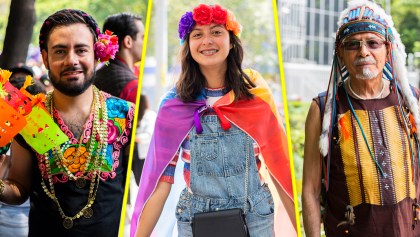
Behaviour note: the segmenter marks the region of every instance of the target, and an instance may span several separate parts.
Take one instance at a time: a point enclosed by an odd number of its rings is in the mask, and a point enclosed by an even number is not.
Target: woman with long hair
[[[164,206],[174,180],[175,167],[179,158],[185,162],[183,175],[186,185],[180,196],[175,213],[178,225],[178,236],[199,236],[202,224],[199,219],[207,219],[209,215],[223,215],[238,210],[246,225],[249,236],[274,236],[274,204],[271,192],[266,183],[259,174],[261,164],[265,163],[276,185],[273,192],[279,195],[292,222],[295,218],[293,203],[292,187],[286,137],[271,93],[266,83],[256,71],[242,68],[243,50],[239,36],[241,28],[232,12],[217,5],[209,5],[201,4],[192,11],[184,14],[181,18],[178,30],[182,45],[181,50],[181,58],[182,70],[175,88],[169,91],[161,103],[153,136],[140,182],[140,187],[132,220],[131,234],[138,236],[150,236]],[[213,236],[221,236],[229,231],[227,227],[219,227],[212,221],[209,227]],[[227,220],[229,226],[234,223]]]

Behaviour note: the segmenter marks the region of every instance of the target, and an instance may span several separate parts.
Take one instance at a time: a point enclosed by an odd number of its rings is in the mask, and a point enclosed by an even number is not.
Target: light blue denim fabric
[[[0,202],[0,237],[28,237],[28,217],[30,206],[28,199],[24,204],[15,206],[16,205],[7,205]]]
[[[193,194],[188,194],[185,188],[181,194],[176,210],[176,215],[178,226],[178,236],[183,237],[192,237],[192,229],[190,223],[191,219],[195,213],[227,209],[244,207],[245,191],[246,158],[248,155],[249,169],[247,207],[245,211],[248,228],[251,237],[270,237],[274,236],[274,204],[272,196],[268,187],[266,184],[262,185],[260,180],[253,149],[253,140],[248,135],[232,124],[232,127],[227,131],[222,130],[217,115],[209,115],[200,117],[203,129],[202,134],[197,134],[194,127],[190,134],[191,158],[191,164],[190,168],[191,176],[191,181],[190,186]]]

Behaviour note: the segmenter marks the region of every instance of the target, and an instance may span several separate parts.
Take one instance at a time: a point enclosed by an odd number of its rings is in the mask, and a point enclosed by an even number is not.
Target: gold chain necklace
[[[98,141],[95,158],[92,168],[93,170],[87,203],[76,215],[70,217],[65,214],[55,194],[55,192],[51,169],[48,157],[48,153],[46,153],[44,159],[50,190],[47,187],[42,177],[41,180],[41,184],[44,191],[55,203],[61,216],[63,219],[63,224],[64,228],[68,229],[72,228],[74,224],[74,220],[79,218],[82,216],[86,218],[91,218],[93,215],[93,209],[91,208],[95,200],[100,180],[100,168],[102,165],[106,154],[107,138],[107,126],[108,114],[105,100],[103,96],[96,87],[93,87],[94,95],[91,110],[94,108],[94,118],[92,132],[89,139],[88,159],[86,160],[85,171],[89,173],[88,169],[91,158],[94,156],[95,143],[94,138]],[[71,179],[76,181],[76,186],[83,189],[86,182],[82,172],[80,176],[75,176],[66,166],[61,163],[68,160],[64,158],[61,146],[57,146],[52,149],[52,155],[56,157],[55,161],[58,167],[68,175]],[[53,104],[52,95],[50,92],[47,96],[47,101],[46,106],[53,118]],[[82,186],[78,181],[83,179],[83,187],[78,186]],[[77,154],[82,143],[80,141]]]

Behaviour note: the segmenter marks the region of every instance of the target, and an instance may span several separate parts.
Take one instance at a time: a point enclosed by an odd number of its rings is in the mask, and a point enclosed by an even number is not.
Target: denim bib
[[[176,216],[178,223],[178,235],[184,237],[192,237],[191,227],[190,223],[194,213],[221,210],[235,208],[244,208],[245,196],[245,190],[246,160],[248,160],[249,175],[248,180],[248,195],[245,212],[248,228],[251,236],[269,237],[274,236],[274,205],[272,196],[267,185],[261,183],[254,154],[253,143],[253,139],[235,125],[225,132],[220,125],[219,118],[215,115],[207,115],[200,118],[203,130],[202,134],[197,134],[195,128],[191,129],[190,136],[191,161],[190,170],[190,186],[192,193],[188,193],[187,188],[182,191],[176,210]]]

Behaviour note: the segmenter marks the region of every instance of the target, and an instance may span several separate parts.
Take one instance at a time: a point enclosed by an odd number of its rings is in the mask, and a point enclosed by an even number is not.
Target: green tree
[[[0,56],[0,68],[10,68],[19,64],[20,63],[25,63],[28,51],[30,41],[32,34],[33,26],[35,22],[35,15],[34,4],[35,0],[15,0],[10,3],[10,13],[8,16],[8,21],[6,29],[6,33],[4,39],[4,48]]]
[[[420,21],[418,16],[420,15],[420,2],[412,0],[394,0],[392,3],[392,7],[391,12],[396,29],[400,33],[401,39],[404,44],[406,48],[406,53],[415,53],[414,47],[415,43],[420,41]]]
[[[5,34],[8,18],[9,13],[10,9],[10,0],[0,0],[0,51],[2,51],[3,47],[4,37],[5,39]]]
[[[406,52],[408,53],[412,53],[414,48],[414,44],[416,41],[420,41],[420,21],[417,15],[414,11],[409,10],[404,16],[399,25],[399,32],[401,35],[401,39],[404,44],[406,48]]]

